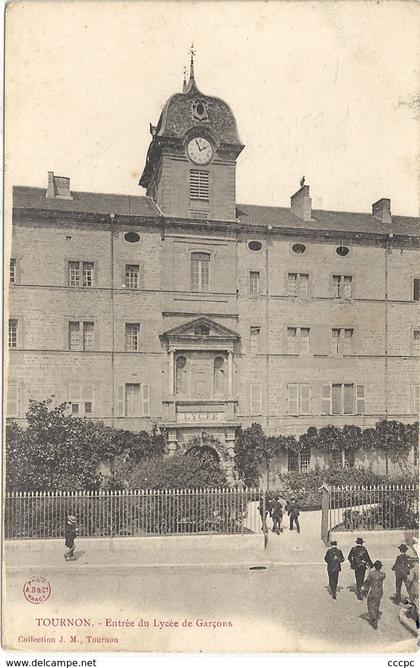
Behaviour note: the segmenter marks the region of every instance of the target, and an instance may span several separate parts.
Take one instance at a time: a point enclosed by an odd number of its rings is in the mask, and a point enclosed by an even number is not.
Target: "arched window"
[[[187,390],[187,359],[183,356],[179,356],[176,360],[176,394],[186,394]]]
[[[224,364],[224,359],[219,356],[214,359],[214,394],[224,394],[225,392]]]
[[[210,254],[201,252],[193,252],[191,255],[191,287],[192,291],[209,291],[209,276]]]

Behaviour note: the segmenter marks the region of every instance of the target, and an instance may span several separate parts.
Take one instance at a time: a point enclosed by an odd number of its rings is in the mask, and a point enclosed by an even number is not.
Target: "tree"
[[[253,423],[250,427],[238,430],[235,445],[235,453],[234,457],[235,465],[239,475],[246,485],[251,486],[255,486],[259,485],[261,466],[265,468],[267,479],[267,489],[269,486],[269,479],[270,465],[273,459],[284,453],[289,449],[297,449],[298,445],[294,436],[271,436],[267,437],[259,423]]]
[[[116,456],[131,457],[135,463],[155,454],[163,454],[165,447],[164,437],[160,434],[143,432],[136,433],[123,430],[116,430],[101,423],[73,417],[67,414],[68,406],[66,402],[52,408],[51,399],[43,401],[31,401],[29,409],[26,414],[27,428],[23,429],[14,422],[7,426],[6,435],[6,485],[8,490],[19,491],[73,490],[82,489],[96,489],[100,487],[102,477],[99,472],[99,465],[105,461],[113,461]]]
[[[144,460],[136,464],[130,459],[120,462],[120,466],[116,467],[114,475],[108,478],[105,485],[109,489],[153,489],[207,488],[225,486],[227,482],[225,475],[215,458],[206,453],[199,455],[176,453],[169,457],[155,456]]]

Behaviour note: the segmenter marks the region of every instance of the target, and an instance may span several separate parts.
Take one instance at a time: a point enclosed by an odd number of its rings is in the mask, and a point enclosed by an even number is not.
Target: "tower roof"
[[[234,148],[237,155],[243,147],[238,134],[236,120],[232,111],[226,102],[220,98],[210,95],[203,94],[198,88],[194,71],[194,57],[195,53],[192,46],[191,52],[190,71],[188,83],[184,72],[183,92],[173,94],[167,101],[163,108],[156,128],[151,126],[153,138],[150,145],[145,167],[139,184],[147,188],[151,174],[151,163],[166,141],[182,141],[187,135],[204,132],[211,135],[219,148],[222,146]]]

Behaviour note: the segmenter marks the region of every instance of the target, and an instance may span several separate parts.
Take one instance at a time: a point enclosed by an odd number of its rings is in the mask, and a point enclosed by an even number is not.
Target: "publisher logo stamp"
[[[49,582],[44,577],[40,576],[34,576],[27,580],[24,584],[23,588],[23,592],[25,597],[30,603],[39,604],[44,602],[50,597],[51,591],[51,587]]]

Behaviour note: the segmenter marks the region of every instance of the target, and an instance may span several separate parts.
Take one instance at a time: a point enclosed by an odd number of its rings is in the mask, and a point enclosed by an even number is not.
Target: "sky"
[[[371,211],[371,204],[381,197],[391,197],[393,214],[419,215],[419,127],[415,106],[419,86],[420,4],[409,0],[318,2],[221,0],[117,2],[41,2],[12,2],[6,15],[6,184],[46,187],[48,170],[71,178],[71,190],[145,195],[138,183],[150,140],[149,123],[156,125],[166,98],[182,89],[183,66],[188,64],[190,43],[194,41],[196,52],[195,76],[201,92],[223,98],[234,112],[244,149],[237,162],[237,202],[287,207],[303,173],[311,190],[313,208],[353,211]]]

